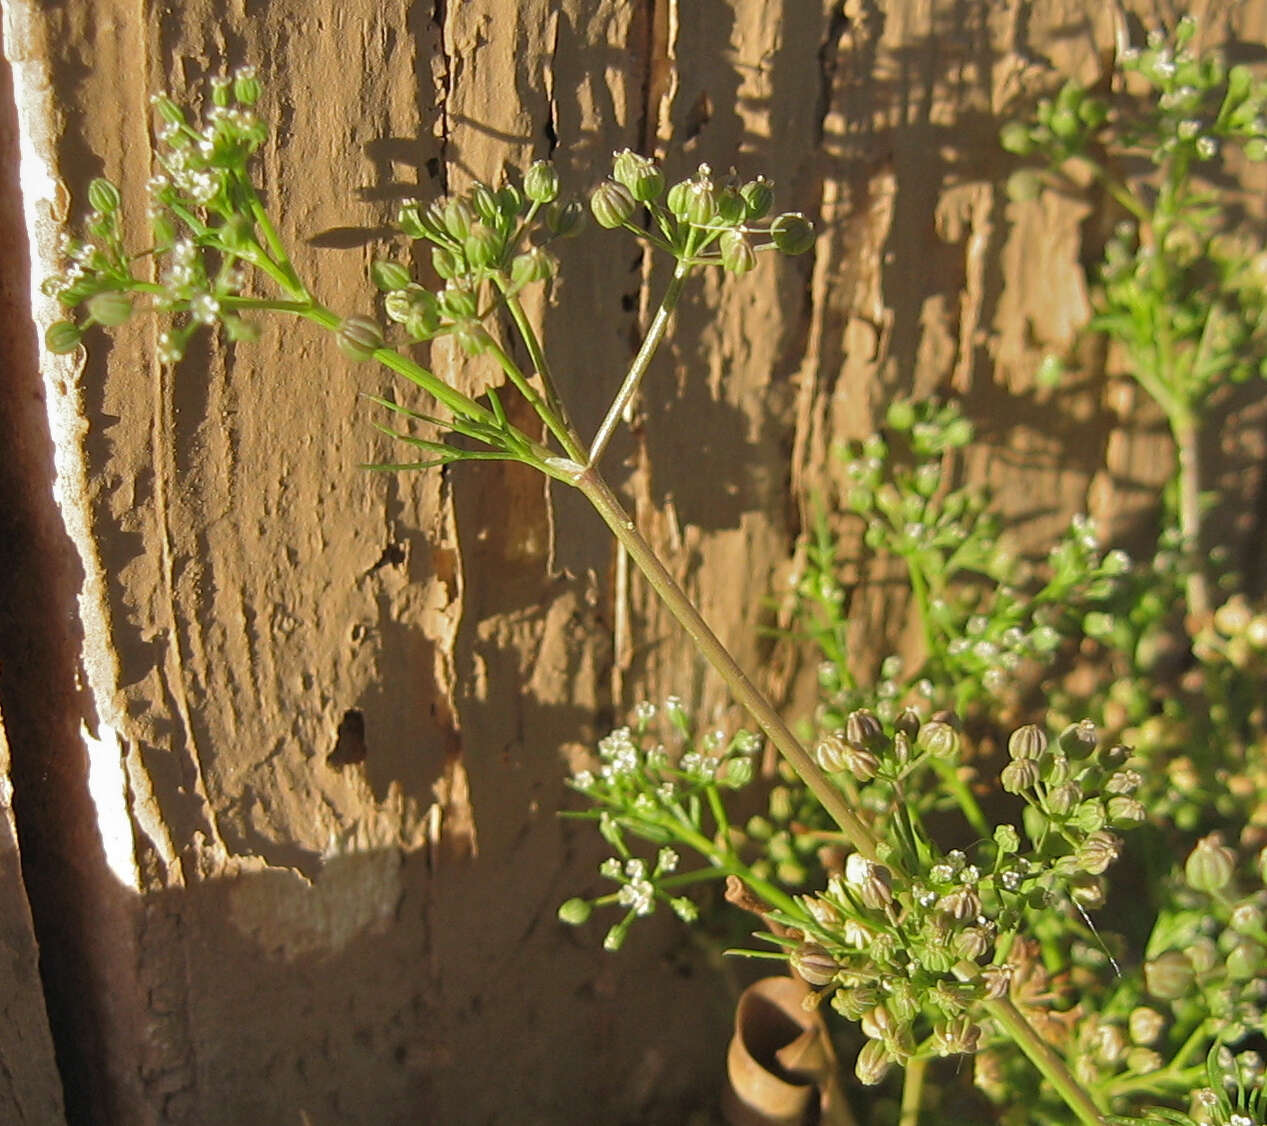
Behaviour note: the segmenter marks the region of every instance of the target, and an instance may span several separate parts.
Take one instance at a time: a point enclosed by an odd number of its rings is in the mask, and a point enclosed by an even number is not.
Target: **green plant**
[[[901,1124],[916,1122],[938,1057],[975,1053],[977,1084],[1001,1121],[1106,1123],[1112,1114],[1164,1121],[1189,1079],[1201,1048],[1263,1025],[1259,1002],[1241,969],[1261,956],[1259,874],[1242,853],[1213,839],[1197,845],[1182,885],[1166,870],[1151,881],[1172,890],[1152,922],[1146,957],[1119,970],[1117,939],[1091,922],[1125,838],[1174,829],[1146,823],[1143,764],[1089,721],[1023,725],[1006,737],[1007,761],[968,761],[973,748],[950,717],[904,708],[908,688],[923,700],[989,712],[998,689],[991,672],[1056,651],[1049,636],[1114,635],[1087,625],[1102,601],[1124,598],[1125,558],[1098,549],[1079,525],[1049,559],[1047,575],[1029,584],[993,546],[984,497],[942,486],[925,466],[950,459],[971,434],[951,407],[898,405],[888,418],[901,456],[885,441],[854,452],[855,512],[866,520],[869,545],[902,558],[922,623],[927,654],[911,679],[868,697],[843,657],[841,603],[828,579],[836,561],[821,529],[801,622],[841,678],[829,688],[812,751],[738,667],[620,506],[597,467],[693,275],[715,266],[742,277],[762,252],[801,253],[813,243],[811,226],[797,213],[774,216],[769,182],[717,180],[707,168],[670,187],[654,161],[623,151],[588,203],[596,224],[641,238],[672,258],[672,280],[591,441],[577,433],[520,293],[553,277],[550,241],[577,233],[586,209],[561,197],[554,168],[542,161],[499,186],[478,184],[450,199],[401,207],[402,234],[430,245],[431,264],[445,285],[431,292],[396,260],[373,264],[385,320],[329,310],[296,271],[251,179],[250,158],[265,138],[254,71],[217,81],[201,124],[162,96],[149,245],[134,252],[123,238],[119,191],[105,179],[90,185],[86,240],[67,243],[68,271],[48,284],[72,315],[48,328],[50,350],[73,351],[94,326],[115,327],[145,308],[167,318],[160,358],[176,363],[202,326],[220,325],[232,340],[249,340],[259,314],[297,315],[332,333],[349,360],[381,363],[430,397],[423,410],[395,398],[369,396],[400,421],[390,433],[418,453],[415,461],[371,466],[386,472],[479,459],[516,460],[583,494],[784,761],[763,815],[738,818],[726,808],[733,795],[767,785],[756,769],[759,735],[695,734],[680,704],[645,709],[600,744],[594,768],[573,780],[613,854],[600,870],[616,891],[563,904],[561,918],[580,925],[600,906],[621,909],[605,944],[619,947],[634,920],[663,902],[688,922],[695,915],[689,885],[725,877],[731,901],[761,917],[763,947],[746,954],[788,962],[823,1002],[862,1028],[854,1073],[867,1085],[902,1067]],[[410,347],[445,335],[494,366],[545,426],[540,439],[513,425],[496,389],[472,399],[415,360]],[[1226,1059],[1216,1051],[1208,1064],[1214,1120],[1226,1125],[1261,1096],[1225,1093]],[[1195,421],[1209,393],[1190,390],[1206,362],[1176,339],[1173,355],[1187,357],[1180,420]],[[1235,635],[1202,641],[1209,662],[1240,668]],[[1228,969],[1200,968],[1186,950],[1227,945]],[[1179,506],[1186,578],[1196,540],[1182,487]],[[1148,1009],[1149,999],[1180,1002],[1190,982],[1200,985],[1197,1009]],[[1135,1018],[1133,1052],[1101,1049]],[[531,362],[527,371],[515,361],[515,336]],[[1097,114],[1074,109],[1090,135]],[[1250,708],[1230,680],[1224,695]],[[1103,1060],[1088,1067],[1088,1036]],[[272,287],[273,296],[255,296],[255,279]],[[1238,871],[1248,887],[1232,896]]]

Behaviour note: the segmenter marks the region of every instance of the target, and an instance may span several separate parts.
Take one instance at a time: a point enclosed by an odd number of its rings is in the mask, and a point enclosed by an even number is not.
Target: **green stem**
[[[495,427],[499,424],[492,412],[452,387],[411,359],[387,346],[374,350],[373,358],[384,366],[414,383],[459,415]],[[288,309],[332,332],[337,332],[342,320],[337,314],[315,302],[307,304],[295,303],[295,307]],[[546,459],[551,454],[537,446],[537,452]]]
[[[667,608],[691,638],[700,653],[722,677],[736,700],[748,711],[858,851],[869,858],[876,859],[877,840],[822,769],[814,761],[767,698],[755,686],[726,649],[645,540],[593,465],[585,468],[575,466],[570,482],[583,493],[650,583]]]
[[[1198,629],[1212,614],[1212,601],[1201,550],[1202,515],[1200,503],[1201,475],[1198,422],[1193,413],[1187,410],[1170,414],[1170,423],[1177,450],[1180,531],[1183,551],[1187,559],[1186,596],[1188,613]]]
[[[550,427],[570,459],[579,462],[585,461],[583,445],[564,403],[558,392],[547,358],[532,324],[516,294],[508,287],[504,278],[498,275],[495,281],[527,350],[533,366],[541,380],[546,404],[559,424],[559,429]]]
[[[984,1000],[980,1004],[1005,1033],[1010,1036],[1065,1102],[1084,1126],[1102,1126],[1101,1110],[1069,1070],[1065,1062],[1038,1033],[1007,996]],[[980,968],[973,963],[961,960],[952,970],[961,981],[974,982],[980,980]]]
[[[586,464],[593,466],[598,462],[635,393],[665,333],[689,273],[689,266],[679,261],[649,329],[622,384],[611,404],[594,438]]]
[[[571,435],[559,417],[533,388],[518,366],[498,343],[490,339],[490,350],[503,371],[565,450],[572,444]]]
[[[904,1075],[898,1126],[918,1126],[919,1115],[928,1063],[927,1058],[913,1057],[906,1064]]]
[[[915,555],[911,554],[902,556],[907,567],[909,578],[919,617],[926,649],[926,660],[931,661],[935,658],[937,649],[936,637],[932,621],[928,585]]]
[[[243,171],[241,175],[241,181],[247,193],[252,216],[263,234],[273,261],[284,275],[283,286],[291,291],[292,296],[302,300],[310,297],[308,290],[299,277],[279,236],[259,198],[254,186]]]

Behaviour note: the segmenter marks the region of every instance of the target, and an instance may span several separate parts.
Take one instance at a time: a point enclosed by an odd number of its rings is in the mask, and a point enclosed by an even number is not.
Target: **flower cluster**
[[[772,250],[791,255],[803,253],[813,245],[812,225],[799,213],[787,212],[766,220],[773,203],[773,183],[761,176],[743,183],[732,175],[719,182],[707,164],[700,165],[696,175],[667,187],[664,173],[653,160],[626,149],[614,154],[612,176],[600,184],[590,196],[590,207],[596,222],[604,228],[624,227],[664,248],[681,261],[696,264],[716,264],[739,276],[755,268],[759,251]],[[649,216],[652,227],[647,231],[636,222],[640,208]]]
[[[839,568],[825,524],[821,521],[797,585],[798,616],[825,654],[819,680],[831,722],[849,709],[866,703],[891,720],[903,703],[920,701],[962,712],[986,701],[998,702],[1024,673],[1047,667],[1064,642],[1112,623],[1106,608],[1132,562],[1123,551],[1102,551],[1090,520],[1077,516],[1039,570],[1007,551],[988,490],[978,487],[951,487],[957,454],[972,441],[972,427],[953,402],[895,402],[886,414],[886,431],[844,448],[848,507],[866,522],[864,542],[873,552],[899,557],[906,570],[926,650],[920,663],[906,675],[896,657],[885,662],[874,690],[866,692],[849,669],[845,641],[846,593],[836,576]]]
[[[254,110],[261,89],[253,68],[243,66],[231,77],[219,76],[211,81],[211,103],[201,124],[191,124],[184,110],[164,94],[152,99],[159,121],[155,157],[158,167],[148,184],[152,245],[142,256],[125,251],[120,223],[121,197],[117,186],[100,177],[89,185],[88,199],[92,210],[85,223],[88,240],[67,239],[62,247],[70,263],[64,273],[46,280],[43,290],[69,309],[84,308],[85,317],[53,323],[45,336],[49,350],[62,354],[75,350],[88,326],[116,327],[127,322],[138,309],[138,299],[172,319],[159,338],[160,360],[170,363],[181,358],[192,334],[201,326],[220,323],[234,341],[255,337],[255,327],[233,310],[247,282],[246,266],[254,266],[284,277],[284,267],[270,256],[268,228],[247,174],[247,162],[267,137],[267,128]],[[153,258],[157,281],[133,273],[138,258]]]
[[[604,945],[610,950],[620,948],[634,919],[652,913],[657,902],[665,902],[684,921],[693,922],[698,914],[695,904],[678,890],[694,883],[749,871],[738,853],[739,840],[726,819],[720,792],[743,788],[753,780],[760,739],[742,729],[730,735],[716,729],[697,736],[679,699],[670,696],[661,709],[645,701],[635,710],[632,725],[616,729],[598,742],[596,763],[575,773],[569,784],[592,804],[592,809],[567,815],[596,821],[599,832],[617,854],[600,864],[599,875],[620,885],[617,892],[591,900],[572,898],[560,906],[560,919],[576,926],[588,920],[595,906],[615,905],[626,909],[624,917],[608,930]],[[703,869],[678,873],[679,855],[676,846],[689,848],[706,862]],[[654,864],[632,854],[627,842],[630,837],[659,846]],[[751,881],[764,886],[759,876]]]

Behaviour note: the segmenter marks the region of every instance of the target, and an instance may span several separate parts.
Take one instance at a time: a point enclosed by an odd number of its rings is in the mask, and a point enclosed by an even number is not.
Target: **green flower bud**
[[[728,230],[721,235],[719,242],[722,267],[737,276],[741,276],[752,270],[757,264],[756,253],[744,235],[736,230]]]
[[[1233,931],[1244,934],[1253,934],[1263,931],[1266,920],[1262,906],[1252,900],[1245,900],[1234,907],[1230,915],[1229,924]]]
[[[487,351],[491,346],[493,342],[491,337],[485,328],[476,322],[461,325],[457,328],[454,335],[459,345],[468,355],[477,356]]]
[[[453,280],[461,277],[467,273],[468,269],[464,254],[459,251],[454,251],[442,246],[437,246],[432,248],[432,265],[437,275],[446,280]]]
[[[1106,810],[1109,824],[1116,828],[1127,829],[1143,824],[1147,819],[1147,812],[1143,804],[1133,797],[1122,795],[1114,795],[1107,800]]]
[[[1080,124],[1078,116],[1075,112],[1067,109],[1058,109],[1051,116],[1048,126],[1055,135],[1063,140],[1069,140],[1080,133]]]
[[[659,199],[665,189],[665,182],[663,174],[653,161],[646,157],[626,149],[614,155],[612,179],[628,188],[634,199],[641,202],[649,202]]]
[[[526,196],[534,202],[541,204],[550,204],[557,198],[559,187],[559,179],[557,171],[553,163],[547,160],[538,160],[531,165],[525,174],[523,185]]]
[[[1102,829],[1107,823],[1107,812],[1103,804],[1095,799],[1089,799],[1078,806],[1069,819],[1071,825],[1088,833],[1093,833]]]
[[[88,198],[90,206],[96,211],[104,215],[111,215],[119,208],[121,200],[119,190],[110,180],[103,178],[96,178],[90,182],[88,190]]]
[[[943,1057],[958,1054],[970,1054],[975,1052],[980,1042],[982,1030],[964,1014],[950,1020],[935,1024],[933,1032],[934,1047],[938,1055]]]
[[[852,988],[837,989],[832,996],[832,1007],[846,1019],[855,1022],[861,1020],[862,1016],[877,1004],[880,999],[879,991],[872,986],[860,986]]]
[[[1012,121],[1004,125],[1000,131],[999,139],[1002,148],[1007,151],[1016,155],[1025,156],[1031,153],[1035,148],[1029,127],[1020,121]]]
[[[412,284],[389,293],[384,300],[384,308],[389,318],[398,323],[406,323],[412,316],[425,315],[433,319],[437,328],[439,323],[439,315],[438,302],[433,294],[416,284]]]
[[[585,220],[585,209],[578,199],[570,199],[565,201],[555,201],[547,210],[545,220],[547,228],[553,236],[560,238],[574,238],[583,228]]]
[[[77,349],[82,339],[82,330],[71,321],[63,320],[52,323],[45,332],[45,343],[47,350],[55,354],[69,354]]]
[[[185,114],[171,98],[163,94],[154,94],[151,99],[151,103],[155,108],[162,119],[170,125],[179,127],[186,124]]]
[[[423,221],[422,215],[418,203],[411,201],[403,204],[398,211],[396,221],[397,225],[406,236],[412,239],[419,239],[432,237],[433,232]]]
[[[468,194],[472,208],[480,220],[489,225],[495,225],[500,217],[500,210],[496,194],[492,188],[482,183],[477,182],[470,190]],[[466,235],[456,236],[465,239]]]
[[[878,1040],[869,1040],[860,1051],[855,1062],[855,1073],[860,1082],[868,1086],[876,1086],[882,1081],[894,1063],[883,1041]]]
[[[1080,103],[1077,112],[1080,121],[1087,131],[1093,132],[1106,122],[1108,115],[1108,107],[1100,98],[1087,97]]]
[[[336,339],[339,347],[345,356],[355,362],[364,362],[370,360],[376,350],[384,346],[383,336],[379,324],[369,317],[355,315],[344,318],[336,333]]]
[[[502,219],[507,223],[511,222],[525,210],[525,195],[516,185],[508,182],[497,189],[496,196],[498,211]]]
[[[1012,732],[1008,741],[1008,754],[1014,760],[1026,759],[1040,760],[1049,748],[1047,733],[1035,724],[1027,724]]]
[[[990,952],[993,944],[988,932],[980,927],[968,927],[955,934],[953,941],[953,948],[956,956],[960,959],[976,962]]]
[[[746,757],[733,757],[727,760],[719,777],[719,784],[727,788],[736,790],[741,789],[751,782],[755,773],[755,768],[752,758]]]
[[[1132,1041],[1137,1045],[1146,1046],[1156,1044],[1165,1027],[1165,1018],[1154,1009],[1145,1006],[1141,1006],[1132,1010],[1128,1019],[1128,1027]]]
[[[262,91],[261,85],[258,79],[256,69],[251,66],[241,66],[234,72],[233,95],[238,104],[249,107],[257,103]]]
[[[1213,833],[1200,840],[1185,862],[1184,872],[1186,881],[1194,890],[1211,894],[1221,891],[1230,883],[1235,872],[1236,862],[1236,853],[1224,844],[1221,833]]]
[[[871,709],[858,709],[848,714],[846,719],[845,734],[846,741],[855,747],[874,750],[884,743],[884,733],[880,721]]]
[[[845,870],[845,881],[856,892],[863,903],[868,909],[877,910],[885,907],[892,902],[892,877],[888,868],[857,853],[853,853],[846,859]]]
[[[387,293],[406,289],[410,285],[412,280],[408,269],[397,263],[385,260],[375,260],[371,266],[371,278],[376,287],[382,292]]]
[[[592,914],[592,906],[590,902],[577,896],[563,903],[558,910],[558,917],[560,921],[568,925],[577,926],[586,922]]]
[[[105,326],[114,327],[127,323],[133,312],[133,300],[129,295],[115,291],[109,291],[96,294],[87,301],[87,310],[94,320]]]
[[[807,984],[817,987],[824,986],[830,983],[840,971],[840,967],[824,946],[813,942],[805,942],[794,949],[789,959],[792,968]]]
[[[1035,787],[1041,779],[1040,771],[1038,763],[1031,759],[1018,759],[1009,763],[1003,770],[1000,777],[1002,788],[1009,793],[1018,794]]]
[[[692,182],[687,179],[674,184],[669,190],[666,199],[666,205],[671,214],[680,220],[685,220],[687,212],[688,197]]]
[[[627,187],[612,180],[607,180],[598,186],[591,195],[590,204],[592,214],[600,226],[609,229],[620,227],[632,217],[637,206],[636,200]]]
[[[773,184],[761,175],[745,184],[739,189],[739,193],[745,204],[747,221],[755,221],[761,219],[769,212],[773,202]]]
[[[443,228],[451,237],[460,242],[470,233],[471,225],[476,221],[476,215],[470,203],[462,198],[454,198],[443,205]]]
[[[701,176],[690,184],[686,196],[686,209],[685,220],[695,226],[706,227],[713,222],[717,214],[717,192],[710,179]]]
[[[1261,162],[1267,160],[1267,139],[1260,137],[1252,137],[1245,144],[1243,150],[1247,159],[1254,162]]]
[[[462,241],[466,259],[471,266],[478,269],[494,268],[499,261],[504,247],[503,239],[496,231],[483,223],[478,223],[473,225],[468,236]]]
[[[1160,1070],[1164,1062],[1160,1054],[1149,1048],[1136,1046],[1129,1049],[1126,1054],[1125,1061],[1128,1072],[1138,1075],[1148,1074]]]
[[[775,218],[770,228],[770,236],[777,249],[785,255],[796,255],[807,252],[813,245],[815,240],[813,227],[801,213],[783,213]]]
[[[916,739],[916,746],[921,750],[937,758],[948,759],[956,755],[960,747],[960,739],[957,731],[947,722],[931,721],[922,725]]]
[[[922,722],[919,714],[914,708],[906,707],[898,715],[894,721],[895,732],[905,735],[909,740],[917,737]]]
[[[1057,817],[1065,817],[1083,797],[1081,790],[1075,783],[1067,782],[1049,789],[1046,798],[1046,807],[1051,814]]]
[[[1234,981],[1251,981],[1261,976],[1267,967],[1267,961],[1264,956],[1264,949],[1258,943],[1247,938],[1241,938],[1226,955],[1226,969],[1229,977]]]
[[[457,321],[475,317],[478,312],[478,305],[475,293],[468,287],[457,284],[449,284],[438,294],[438,301],[441,311],[452,320]]]
[[[726,187],[717,196],[716,204],[717,212],[717,219],[722,223],[728,225],[736,225],[741,223],[745,220],[747,212],[746,204],[736,188]]]
[[[897,1033],[899,1025],[884,1003],[873,1006],[863,1014],[860,1021],[861,1028],[864,1034],[873,1040],[880,1041],[891,1038]]]
[[[1044,781],[1054,786],[1062,785],[1071,780],[1073,771],[1068,759],[1063,753],[1057,753],[1048,756],[1040,761],[1040,771]]]
[[[1074,856],[1081,871],[1094,875],[1102,874],[1118,857],[1121,847],[1121,841],[1113,835],[1103,830],[1098,830],[1089,834],[1076,848]]]
[[[1094,752],[1098,744],[1098,734],[1094,723],[1087,718],[1065,728],[1059,737],[1058,741],[1060,748],[1071,760],[1078,761],[1084,759]]]
[[[1090,875],[1086,873],[1076,873],[1070,878],[1069,887],[1070,897],[1085,910],[1097,910],[1103,906],[1105,901],[1105,882],[1102,877]]]
[[[547,280],[554,275],[556,267],[555,260],[541,248],[535,247],[515,257],[511,264],[511,273],[512,283],[518,288],[534,283]]]
[[[994,841],[1001,852],[1006,855],[1011,855],[1017,853],[1020,847],[1020,837],[1016,828],[1008,823],[996,826],[994,833]]]

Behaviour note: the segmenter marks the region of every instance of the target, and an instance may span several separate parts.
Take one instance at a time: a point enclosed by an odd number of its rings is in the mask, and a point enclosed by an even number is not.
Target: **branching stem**
[[[673,312],[676,307],[689,272],[689,266],[679,262],[649,329],[630,367],[597,432],[590,449],[587,464],[594,465],[598,462],[635,393],[666,331]]]

